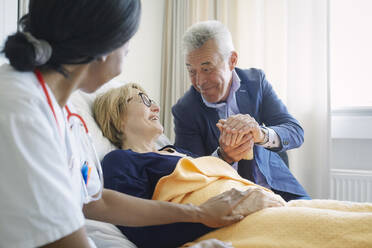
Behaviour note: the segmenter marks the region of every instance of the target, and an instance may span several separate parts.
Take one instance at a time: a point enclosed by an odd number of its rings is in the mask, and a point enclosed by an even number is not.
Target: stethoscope
[[[84,191],[84,203],[88,203],[92,201],[100,199],[102,194],[103,188],[103,176],[101,164],[98,157],[95,149],[90,135],[88,131],[88,128],[84,120],[80,115],[76,113],[72,113],[66,104],[65,109],[67,113],[67,122],[70,123],[71,118],[77,118],[80,122],[80,128],[75,128],[73,122],[70,129],[75,131],[74,135],[80,138],[81,145],[85,148],[89,150],[85,151],[87,156],[90,156],[93,161],[94,166],[97,172],[98,177],[100,181],[100,188],[98,193],[91,197],[88,192],[87,185],[89,177],[87,166],[87,161],[84,162],[81,169],[82,187]],[[51,99],[44,80],[41,73],[38,69],[35,69],[35,74],[41,86],[46,98],[48,104],[52,112],[61,136],[62,136],[61,130]],[[83,127],[85,135],[81,136],[81,129]],[[79,134],[76,132],[80,132]]]

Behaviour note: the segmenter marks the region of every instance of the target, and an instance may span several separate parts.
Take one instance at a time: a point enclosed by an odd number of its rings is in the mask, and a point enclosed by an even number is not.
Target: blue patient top
[[[144,153],[137,153],[130,150],[115,150],[106,155],[103,160],[102,164],[104,179],[104,187],[134,196],[146,199],[151,199],[156,185],[161,177],[171,174],[175,168],[178,161],[181,157],[170,155],[162,155],[154,152]],[[140,248],[153,247],[171,248],[178,247],[187,242],[190,242],[214,229],[199,223],[175,223],[171,224],[143,227],[134,227],[118,226],[122,233]],[[186,154],[192,157],[198,157],[187,151],[170,146],[178,152]],[[170,147],[167,146],[160,150]]]

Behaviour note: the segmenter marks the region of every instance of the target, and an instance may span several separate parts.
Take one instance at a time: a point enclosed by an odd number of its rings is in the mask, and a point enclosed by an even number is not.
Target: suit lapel
[[[216,124],[218,121],[220,119],[216,110],[212,108],[206,107],[204,104],[204,108],[205,106],[208,121],[214,135],[217,141],[217,143],[220,135],[220,134],[219,130],[216,125]]]
[[[248,89],[247,84],[242,81],[241,84],[241,86],[236,93],[236,98],[238,107],[241,114],[248,114],[252,115],[254,113],[254,109],[252,109],[253,104],[251,104],[251,102]]]
[[[210,148],[211,149],[215,149],[216,146],[218,146],[218,142],[220,134],[219,130],[216,125],[216,124],[220,118],[219,117],[217,112],[216,109],[210,108],[205,105],[203,101],[200,93],[198,92],[193,88],[192,87],[192,91],[197,100],[200,105],[202,109],[204,109],[203,113],[206,115],[207,122],[210,127],[211,131],[212,129],[212,134],[214,135],[215,139],[211,140],[213,144],[215,141],[214,147]]]

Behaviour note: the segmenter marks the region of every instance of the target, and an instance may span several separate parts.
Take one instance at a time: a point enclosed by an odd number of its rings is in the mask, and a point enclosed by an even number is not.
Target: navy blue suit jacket
[[[248,114],[254,118],[260,125],[264,124],[268,127],[273,128],[280,138],[281,146],[282,147],[270,150],[259,146],[254,146],[254,156],[255,162],[266,179],[271,188],[276,190],[290,193],[302,196],[307,196],[307,193],[290,172],[288,168],[277,153],[278,152],[298,147],[303,143],[304,137],[304,132],[297,120],[292,117],[288,112],[286,107],[278,97],[265,77],[263,71],[254,68],[246,70],[235,68],[238,75],[241,80],[241,85],[236,94],[237,104],[241,114]],[[207,107],[203,102],[200,94],[192,86],[185,94],[172,108],[172,113],[174,117],[176,139],[175,144],[176,146],[190,151],[201,156],[210,155],[214,152],[219,145],[219,139],[220,133],[216,125],[219,119],[216,109]]]

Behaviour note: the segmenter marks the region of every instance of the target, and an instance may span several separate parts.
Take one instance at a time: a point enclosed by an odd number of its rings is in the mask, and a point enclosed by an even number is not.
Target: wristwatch
[[[260,126],[261,130],[264,134],[264,140],[261,142],[255,144],[259,145],[265,145],[268,141],[269,143],[269,131],[266,127],[262,126],[261,127]]]
[[[223,157],[221,153],[221,149],[219,146],[217,149],[217,154],[219,158],[223,159]]]

